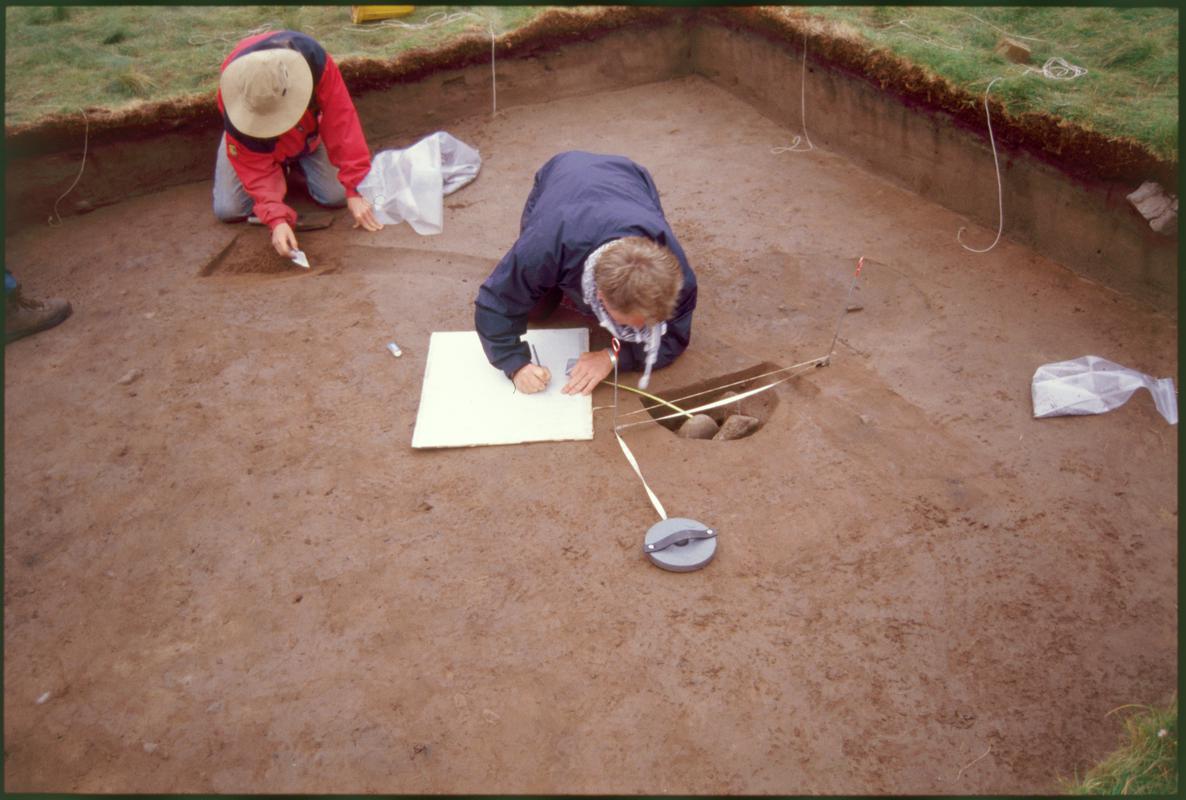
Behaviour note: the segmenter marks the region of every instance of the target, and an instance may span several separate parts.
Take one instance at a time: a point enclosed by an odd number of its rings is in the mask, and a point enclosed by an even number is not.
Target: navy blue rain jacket
[[[645,168],[624,157],[573,151],[555,155],[537,172],[533,188],[524,207],[519,238],[478,291],[474,323],[489,362],[510,377],[531,360],[528,346],[519,339],[527,329],[527,314],[542,296],[557,287],[583,312],[593,317],[593,310],[584,302],[581,281],[585,258],[602,244],[622,237],[643,236],[669,248],[676,255],[682,270],[683,284],[672,319],[668,320],[655,367],[667,366],[686,349],[690,339],[692,316],[697,300],[697,281],[684,253],[665,218],[653,179]],[[620,370],[641,370],[646,362],[644,344],[622,342],[619,364]]]

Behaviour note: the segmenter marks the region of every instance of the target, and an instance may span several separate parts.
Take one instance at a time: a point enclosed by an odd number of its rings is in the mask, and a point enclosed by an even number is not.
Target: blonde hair
[[[594,267],[594,280],[606,303],[622,313],[643,315],[648,321],[663,321],[672,317],[683,283],[679,261],[671,250],[644,237],[635,236],[622,238],[603,252]]]

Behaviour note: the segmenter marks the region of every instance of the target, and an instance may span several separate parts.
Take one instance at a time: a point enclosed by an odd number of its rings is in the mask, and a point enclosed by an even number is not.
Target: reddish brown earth
[[[313,270],[210,270],[210,263],[269,263],[265,231],[213,221],[208,182],[168,189],[8,238],[7,260],[34,295],[70,297],[76,314],[61,326],[5,350],[5,788],[14,791],[122,792],[649,793],[1045,793],[1113,748],[1122,723],[1116,706],[1165,700],[1177,685],[1177,436],[1143,392],[1112,414],[1034,421],[1028,387],[1037,365],[1093,353],[1177,381],[1177,319],[1089,281],[1005,238],[988,254],[967,253],[954,238],[964,219],[826,151],[772,154],[793,135],[711,82],[693,77],[513,108],[448,127],[484,155],[480,179],[446,200],[445,233],[427,239],[400,225],[366,235],[341,216],[329,230],[301,234]],[[598,410],[593,441],[419,452],[409,448],[430,332],[471,328],[475,288],[512,241],[535,168],[569,147],[627,154],[649,167],[702,284],[691,349],[651,384],[661,394],[768,363],[793,364],[826,352],[857,257],[866,256],[857,312],[846,315],[832,364],[783,385],[762,430],[734,443],[686,441],[655,424],[625,434],[668,512],[709,522],[721,531],[717,560],[695,574],[661,572],[640,551],[654,513]],[[984,248],[996,232],[973,225],[964,240]]]

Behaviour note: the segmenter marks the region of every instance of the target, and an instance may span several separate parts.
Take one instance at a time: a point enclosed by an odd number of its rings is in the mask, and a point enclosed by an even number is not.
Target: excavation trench
[[[999,220],[992,156],[982,106],[967,95],[879,53],[875,58],[850,41],[811,31],[804,37],[802,22],[775,9],[610,9],[592,17],[558,11],[498,40],[498,101],[501,108],[691,75],[704,76],[779,123],[800,131],[808,121],[810,140],[992,230]],[[1145,180],[1157,180],[1176,193],[1177,167],[1127,143],[1033,114],[1022,119],[996,119],[995,126],[1008,196],[1005,234],[1089,278],[1176,314],[1177,299],[1177,240],[1154,233],[1124,198]],[[113,115],[92,110],[93,120],[64,119],[8,130],[7,221],[10,230],[44,223],[60,193],[77,175],[84,132],[92,137],[90,163],[59,214],[79,213],[132,196],[209,177],[211,156],[219,134],[217,113],[210,99],[159,104]],[[478,35],[433,52],[416,51],[391,63],[353,62],[342,67],[372,142],[403,147],[425,132],[479,112],[491,102],[489,40]],[[800,120],[802,48],[808,51],[804,104],[809,118]]]
[[[490,117],[488,39],[378,70],[347,69],[372,148],[402,147],[440,128],[481,150],[480,178],[446,199],[443,234],[421,237],[402,224],[368,235],[345,218],[298,236],[314,267],[304,272],[274,259],[265,230],[213,220],[210,177],[217,134],[208,106],[122,123],[94,113],[86,171],[63,207],[85,199],[95,210],[46,227],[45,216],[79,170],[80,128],[9,133],[7,262],[34,295],[70,298],[73,317],[5,349],[5,787],[16,792],[315,793],[1046,794],[1113,748],[1123,722],[1113,708],[1167,698],[1177,685],[1178,439],[1144,392],[1105,416],[1033,420],[1029,384],[1038,365],[1091,354],[1177,380],[1176,244],[1158,239],[1122,200],[1157,164],[1135,174],[1071,136],[1054,160],[1050,141],[1001,126],[1007,228],[991,253],[970,254],[955,239],[987,246],[997,227],[993,155],[974,115],[888,72],[862,76],[858,52],[808,36],[806,106],[812,152],[771,152],[799,135],[800,35],[760,9],[635,9],[584,20],[565,14],[498,44],[498,116]],[[599,410],[592,441],[428,451],[410,449],[431,332],[472,329],[476,288],[513,242],[535,169],[565,148],[626,154],[649,168],[700,286],[689,349],[647,387],[665,399],[832,353],[831,361],[764,393],[758,432],[734,443],[688,441],[650,423],[623,434],[668,515],[701,520],[720,532],[715,560],[698,573],[664,573],[640,549],[656,514]],[[650,419],[640,398],[622,395],[619,411]],[[846,293],[860,257],[865,260],[849,313]],[[612,406],[612,387],[597,388],[593,407]]]

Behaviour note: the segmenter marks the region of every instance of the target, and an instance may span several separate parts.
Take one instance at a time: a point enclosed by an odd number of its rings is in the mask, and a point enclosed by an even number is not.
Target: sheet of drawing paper
[[[564,374],[567,361],[588,350],[589,332],[584,328],[529,330],[522,339],[534,345],[541,364],[550,370],[552,377],[547,389],[537,394],[519,394],[505,374],[488,363],[476,332],[435,332],[431,334],[421,398],[412,440],[412,448],[440,448],[566,440],[591,440],[593,435],[591,396],[561,394],[561,390],[567,381]]]

